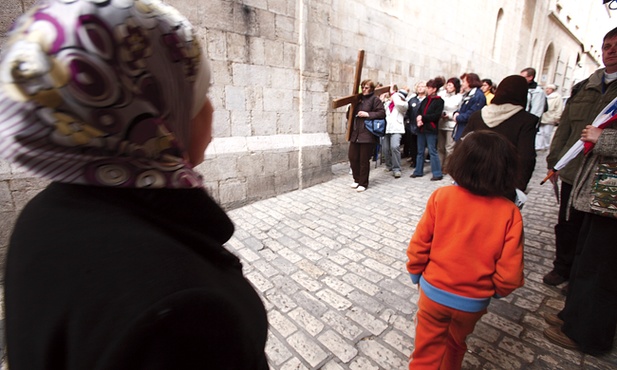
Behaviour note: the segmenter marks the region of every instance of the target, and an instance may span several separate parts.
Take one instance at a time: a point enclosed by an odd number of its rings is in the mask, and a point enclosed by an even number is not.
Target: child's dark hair
[[[446,170],[458,185],[477,195],[486,196],[503,196],[510,199],[515,192],[515,186],[519,173],[519,160],[515,147],[501,134],[486,130],[480,130],[469,133],[457,143],[453,152],[447,159]]]

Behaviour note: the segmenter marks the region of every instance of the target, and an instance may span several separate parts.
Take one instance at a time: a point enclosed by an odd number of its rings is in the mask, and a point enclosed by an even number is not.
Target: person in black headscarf
[[[507,77],[499,84],[491,105],[487,105],[479,111],[472,114],[462,136],[477,130],[489,130],[497,132],[503,135],[516,147],[521,170],[515,186],[524,192],[534,170],[536,160],[535,141],[537,117],[525,111],[527,100],[527,83],[524,77],[517,75],[512,75]]]

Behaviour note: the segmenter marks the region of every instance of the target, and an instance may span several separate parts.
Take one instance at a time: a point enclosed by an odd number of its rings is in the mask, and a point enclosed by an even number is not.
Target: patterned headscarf
[[[16,163],[38,176],[61,182],[134,188],[189,188],[201,186],[202,180],[185,158],[190,135],[190,121],[203,105],[210,80],[209,68],[189,22],[173,8],[157,0],[47,0],[36,6],[18,20],[14,25],[0,61],[0,157]]]

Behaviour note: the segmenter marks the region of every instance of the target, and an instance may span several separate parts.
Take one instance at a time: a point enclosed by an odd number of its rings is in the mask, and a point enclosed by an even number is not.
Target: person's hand
[[[364,118],[369,117],[369,114],[365,111],[359,111],[357,115],[358,117],[362,117]]]
[[[548,178],[551,182],[551,183],[555,183],[558,180],[559,176],[559,171],[555,171],[549,170],[547,173],[547,177],[552,171],[552,175]]]
[[[423,125],[422,116],[421,117],[420,115],[416,117],[417,126],[420,127],[424,126]]]
[[[600,136],[602,132],[602,129],[595,127],[591,125],[587,125],[582,131],[581,136],[581,140],[585,142],[590,142],[595,144]]]
[[[456,113],[454,113],[452,117],[453,117],[453,121],[456,121],[459,114],[457,111]]]

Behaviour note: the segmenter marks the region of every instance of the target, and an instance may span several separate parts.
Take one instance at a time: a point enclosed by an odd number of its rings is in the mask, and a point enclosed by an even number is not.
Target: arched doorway
[[[555,69],[555,54],[554,47],[552,43],[550,43],[547,48],[543,60],[542,71],[540,74],[538,81],[540,84],[544,85],[553,81],[548,80],[554,75]]]

